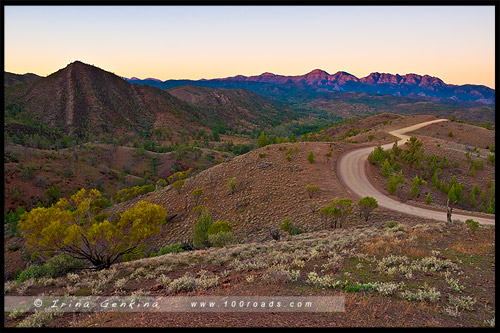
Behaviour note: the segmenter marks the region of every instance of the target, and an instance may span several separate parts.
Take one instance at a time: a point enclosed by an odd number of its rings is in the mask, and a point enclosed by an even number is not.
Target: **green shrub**
[[[35,176],[35,167],[30,165],[25,168],[22,169],[20,173],[21,175],[22,180],[29,180],[34,178]]]
[[[379,165],[383,163],[389,156],[389,153],[383,150],[383,149],[380,144],[374,150],[374,151],[370,153],[368,157],[368,161],[373,164]]]
[[[212,217],[207,211],[203,211],[199,218],[197,220],[194,227],[193,245],[197,248],[203,248],[209,246],[208,235],[208,230],[212,222]]]
[[[31,265],[26,269],[24,270],[18,275],[17,280],[19,282],[23,282],[25,281],[33,278],[33,279],[37,280],[43,277],[50,277],[52,276],[52,272],[48,266],[46,265],[38,266],[40,265]]]
[[[290,218],[287,217],[281,225],[280,228],[281,230],[289,232],[287,231],[289,231],[291,227],[291,223]]]
[[[487,162],[494,166],[495,164],[495,154],[489,154],[487,158]]]
[[[402,171],[401,170],[397,176],[392,176],[388,178],[387,191],[388,189],[389,193],[394,194],[397,190],[399,185],[404,183],[408,183],[403,179]]]
[[[429,204],[427,205],[431,204],[432,200],[432,198],[430,192],[428,192],[426,198],[426,204]]]
[[[166,246],[162,248],[155,254],[153,255],[158,256],[164,255],[170,253],[177,253],[184,252],[183,244],[180,242],[176,242],[178,243],[173,243]]]
[[[479,223],[476,221],[472,219],[467,219],[465,223],[474,234],[475,232],[479,226]]]
[[[232,232],[232,227],[230,226],[228,221],[218,221],[211,224],[207,231],[208,235],[211,235],[223,232]]]
[[[289,234],[293,236],[293,235],[297,235],[303,233],[302,229],[300,227],[296,226],[291,226],[289,229]]]
[[[208,235],[208,240],[210,244],[211,245],[217,247],[223,247],[227,245],[232,244],[234,241],[233,231],[224,231]]]
[[[22,214],[26,212],[24,208],[22,206],[18,206],[15,211],[10,211],[4,215],[4,221],[7,223],[9,232],[8,237],[20,236],[20,232],[19,228],[18,223]]]
[[[264,153],[259,153],[259,157],[262,158],[264,158],[266,155],[265,151]]]
[[[82,269],[84,267],[84,263],[82,260],[74,258],[68,255],[63,254],[50,258],[45,264],[41,265],[32,265],[18,274],[15,281],[22,282],[32,278],[36,280],[45,277],[51,277],[53,278],[65,275],[68,273]]]
[[[418,175],[416,175],[413,181],[411,186],[410,193],[412,196],[416,197],[420,196],[420,186],[421,184],[425,184],[426,186],[427,182],[421,178],[419,178]]]
[[[52,272],[52,277],[56,277],[65,275],[68,273],[79,270],[84,268],[84,263],[81,259],[74,258],[66,254],[55,256],[49,259],[46,264]]]
[[[61,197],[61,194],[58,186],[53,186],[44,191],[44,195],[46,196],[47,200],[47,206],[49,206],[56,203]]]
[[[311,164],[314,163],[314,159],[315,157],[313,152],[310,152],[307,158],[310,164],[311,162]]]
[[[232,194],[234,193],[236,186],[236,177],[232,177],[234,178],[231,178],[228,182],[226,186],[227,188],[230,192]]]
[[[391,171],[391,167],[390,163],[388,159],[385,159],[384,163],[381,169],[381,172],[384,177],[389,177],[392,170]]]
[[[385,226],[385,227],[389,228],[393,228],[399,225],[399,223],[395,221],[388,221]]]

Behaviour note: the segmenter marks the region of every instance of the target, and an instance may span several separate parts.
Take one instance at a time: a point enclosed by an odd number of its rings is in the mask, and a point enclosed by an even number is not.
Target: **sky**
[[[495,88],[495,10],[493,6],[234,6],[5,6],[5,71],[21,74],[30,73],[46,76],[77,60],[94,65],[124,77],[168,79],[206,79],[242,75],[250,76],[268,72],[283,75],[301,75],[319,67],[331,74],[344,71],[363,78],[373,72],[400,74],[414,73],[439,77],[447,84],[480,84]]]

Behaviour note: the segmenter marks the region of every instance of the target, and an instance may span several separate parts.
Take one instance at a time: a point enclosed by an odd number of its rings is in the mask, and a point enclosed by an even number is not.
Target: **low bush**
[[[176,242],[178,243],[173,243],[166,246],[162,248],[156,253],[152,252],[151,256],[159,256],[164,255],[170,253],[177,253],[184,252],[185,250],[183,244],[180,242]]]
[[[211,246],[219,247],[223,247],[227,245],[232,244],[234,241],[234,237],[232,231],[229,231],[225,232],[220,232],[213,234],[209,234],[208,236],[208,240]]]

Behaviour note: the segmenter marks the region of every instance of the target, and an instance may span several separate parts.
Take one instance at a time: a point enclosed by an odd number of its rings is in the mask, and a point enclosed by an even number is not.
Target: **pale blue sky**
[[[286,75],[300,75],[318,67],[332,74],[342,69],[361,78],[374,71],[403,74],[410,73],[427,74],[440,77],[447,83],[459,84],[470,83],[494,87],[494,6],[430,6],[379,6],[375,7],[349,6],[263,6],[215,6],[165,7],[145,6],[122,7],[32,6],[5,6],[5,70],[17,73],[33,72],[40,75],[48,75],[78,59],[124,76],[153,77],[164,80],[185,78],[194,79],[221,77],[237,75],[256,75],[266,71]]]

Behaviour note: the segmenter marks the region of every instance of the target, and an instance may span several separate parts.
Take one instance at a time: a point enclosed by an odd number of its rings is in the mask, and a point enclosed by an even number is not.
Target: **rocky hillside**
[[[131,133],[150,132],[153,127],[163,127],[172,131],[179,129],[181,125],[186,130],[202,127],[200,120],[202,116],[193,108],[164,91],[146,86],[131,85],[115,75],[93,66],[76,61],[64,68],[48,76],[21,86],[16,85],[5,89],[5,104],[16,104],[20,109],[21,114],[33,122],[39,122],[54,128],[62,129],[65,133],[70,135],[74,134],[83,138],[90,136],[98,137],[103,136],[109,136],[114,137]]]
[[[256,241],[268,239],[271,228],[278,227],[287,217],[304,231],[320,230],[325,228],[317,211],[313,212],[310,208],[323,206],[337,196],[342,196],[347,194],[335,175],[335,162],[342,153],[354,144],[335,143],[330,158],[326,156],[330,146],[325,143],[290,143],[269,146],[269,149],[262,148],[237,157],[230,161],[213,167],[187,179],[179,193],[170,186],[118,205],[111,206],[110,211],[114,213],[130,208],[137,202],[143,200],[164,206],[170,214],[179,214],[167,225],[156,246],[160,246],[176,241],[189,241],[198,215],[191,210],[196,204],[191,192],[199,187],[204,192],[197,204],[207,207],[215,221],[227,219],[233,226],[236,238],[240,241]],[[308,197],[305,185],[318,185],[320,190],[312,199]],[[232,177],[236,178],[236,187],[233,194],[225,187]],[[315,156],[314,163],[308,163],[307,156],[311,151]],[[289,149],[292,160],[288,161],[286,156]]]
[[[220,123],[242,131],[252,129],[264,128],[270,125],[275,125],[292,120],[297,118],[297,114],[290,108],[269,100],[247,90],[241,89],[220,89],[192,86],[194,85],[188,85],[169,89],[168,92],[172,95],[203,110],[206,114],[214,114],[214,116],[219,118]]]

